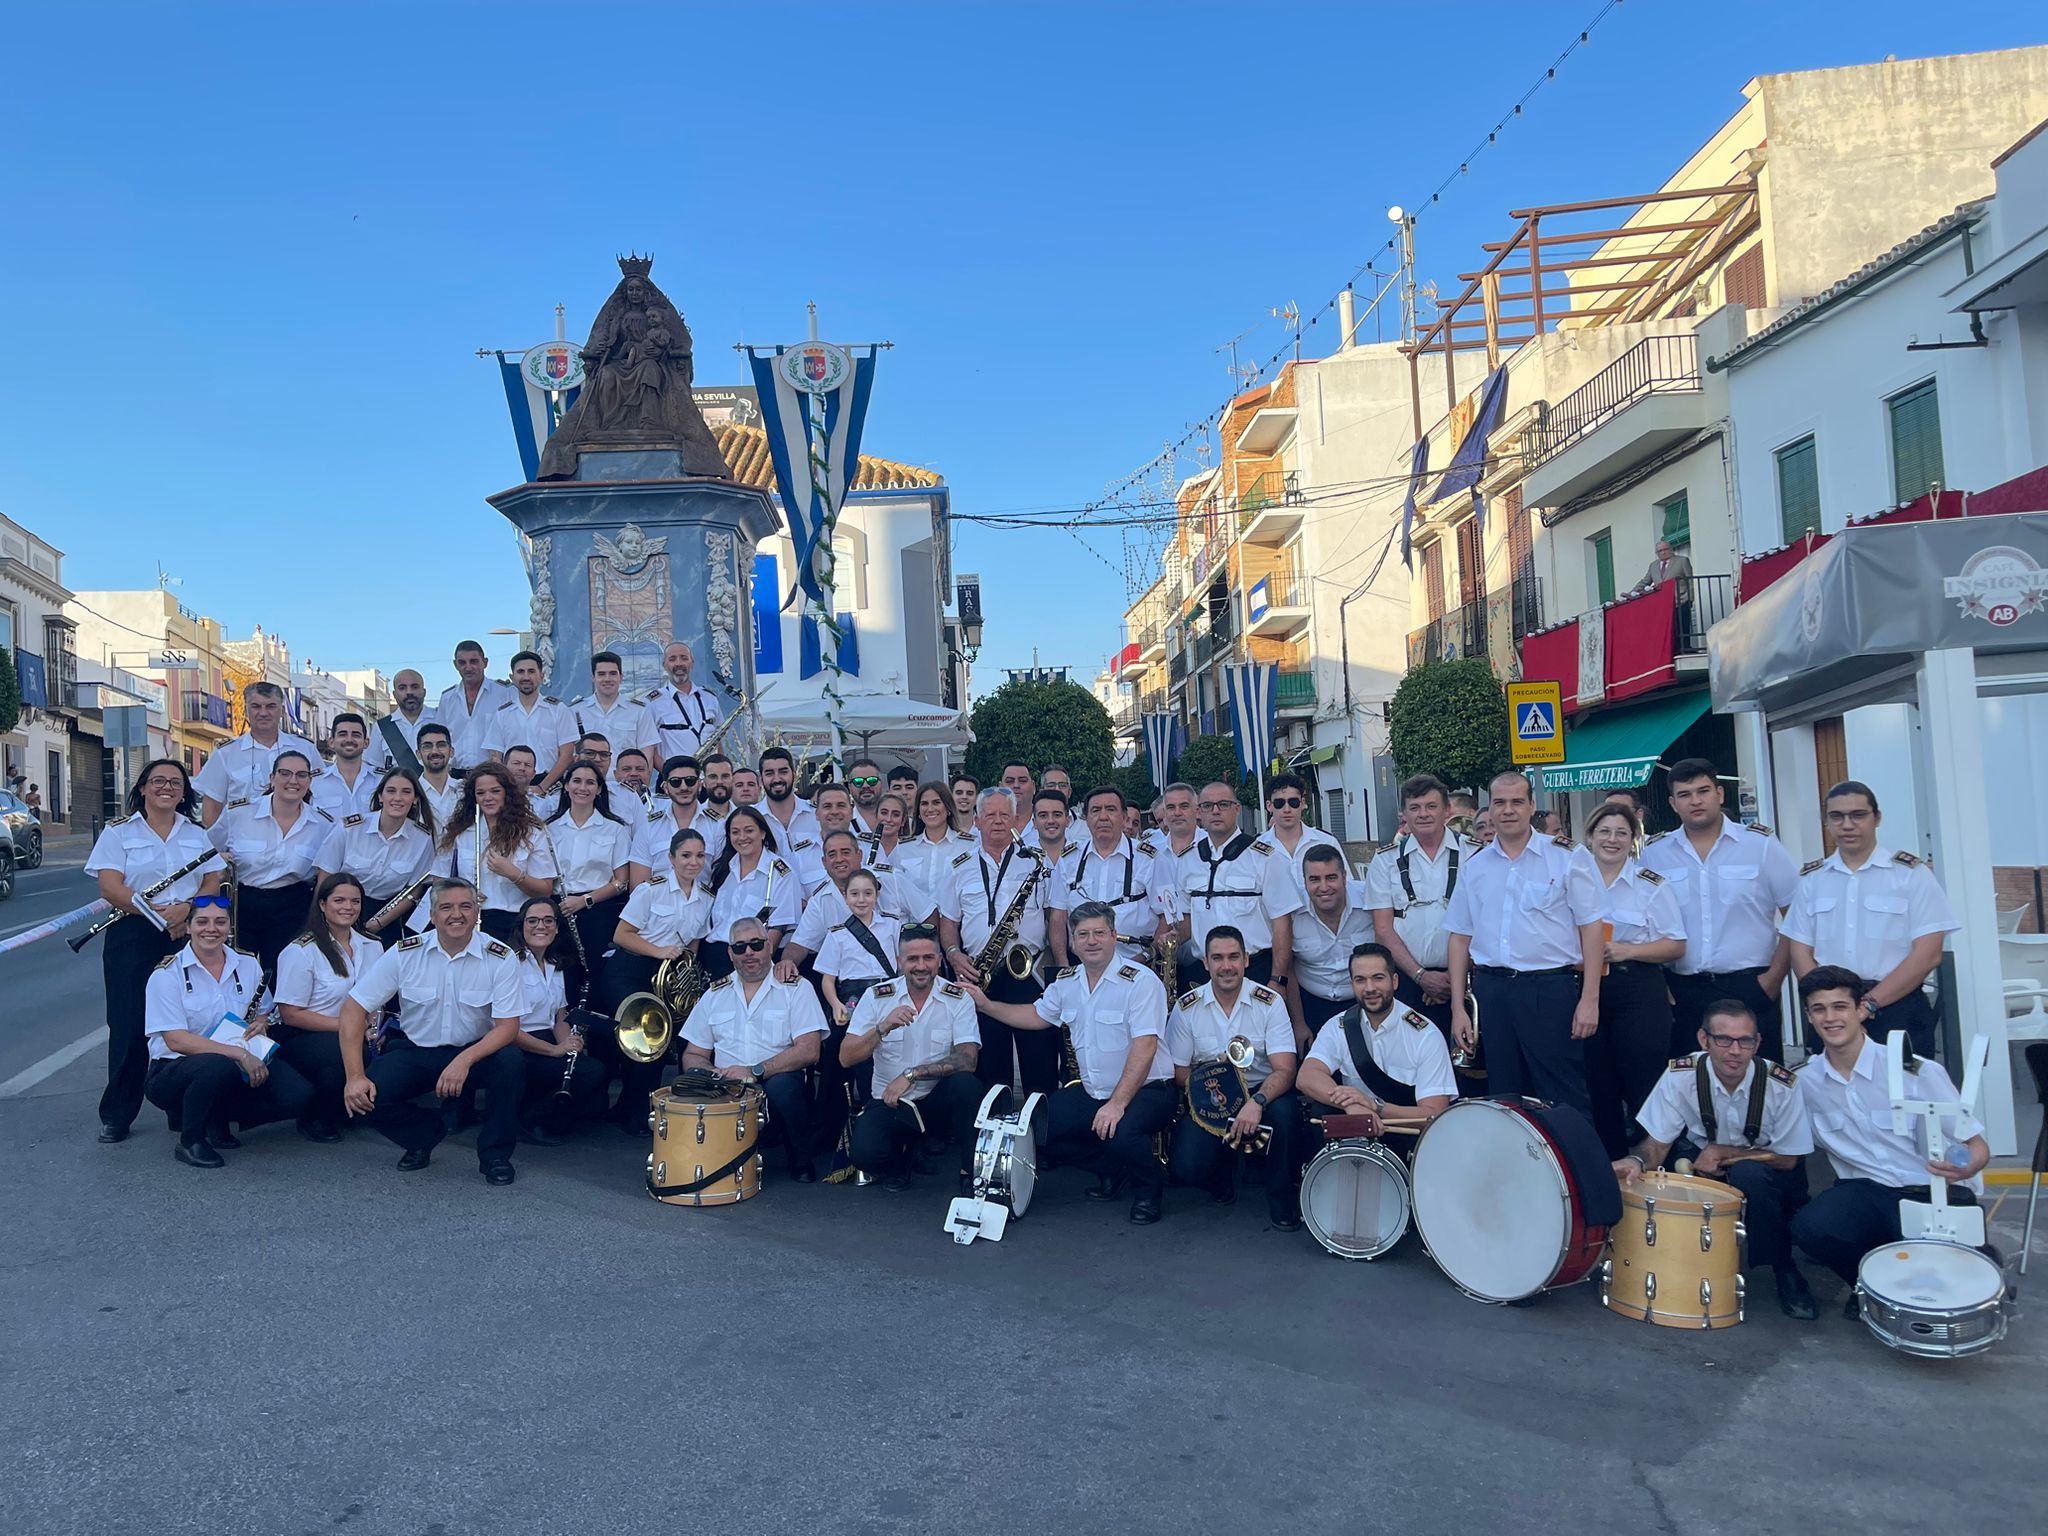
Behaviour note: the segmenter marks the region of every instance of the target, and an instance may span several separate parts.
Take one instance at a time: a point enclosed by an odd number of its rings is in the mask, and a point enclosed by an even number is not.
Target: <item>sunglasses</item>
[[[767,941],[764,937],[748,940],[734,940],[729,942],[728,948],[730,953],[737,954],[746,954],[764,950],[767,946]]]
[[[922,923],[911,923],[901,926],[899,939],[930,939],[938,937],[938,930],[935,925]]]
[[[1300,796],[1286,796],[1284,797],[1273,797],[1269,803],[1273,808],[1300,808],[1305,803]]]
[[[677,774],[668,777],[663,781],[667,787],[676,788],[692,788],[699,782],[697,777]]]
[[[195,912],[210,907],[217,908],[225,912],[231,908],[231,899],[223,895],[209,894],[197,896],[191,899],[191,905]]]
[[[849,785],[857,787],[867,787],[880,785],[882,781],[878,776],[859,776],[851,778],[847,781]]]

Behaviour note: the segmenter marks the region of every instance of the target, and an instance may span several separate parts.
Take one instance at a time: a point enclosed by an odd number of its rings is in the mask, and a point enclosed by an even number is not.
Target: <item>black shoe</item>
[[[239,1149],[242,1145],[238,1138],[223,1123],[207,1138],[215,1148],[230,1150]]]
[[[818,1180],[818,1175],[814,1166],[807,1164],[794,1167],[790,1170],[790,1176],[794,1182],[801,1184],[815,1184]]]
[[[1160,1199],[1157,1194],[1141,1194],[1133,1200],[1128,1217],[1132,1224],[1147,1225],[1157,1223],[1161,1218],[1162,1213]]]
[[[1858,1296],[1852,1291],[1844,1303],[1842,1315],[1845,1320],[1854,1321],[1860,1319],[1860,1305]]]
[[[957,1191],[959,1198],[973,1198],[975,1193],[973,1176],[964,1172],[957,1175],[958,1182]]]
[[[308,1118],[297,1121],[297,1129],[301,1135],[310,1141],[323,1144],[337,1142],[342,1139],[341,1132],[330,1123]]]
[[[1125,1183],[1123,1178],[1100,1177],[1096,1185],[1084,1192],[1084,1197],[1090,1201],[1105,1202],[1120,1198],[1124,1191]]]
[[[108,1122],[102,1123],[96,1139],[100,1144],[115,1144],[126,1140],[129,1134],[129,1127]]]
[[[1234,1180],[1233,1182],[1212,1184],[1208,1191],[1210,1201],[1214,1204],[1227,1206],[1234,1205],[1237,1197]]]
[[[1776,1270],[1776,1285],[1778,1301],[1781,1309],[1787,1316],[1802,1321],[1815,1320],[1819,1316],[1817,1303],[1803,1274],[1794,1266]]]
[[[885,1189],[895,1192],[905,1192],[913,1188],[913,1181],[911,1175],[905,1172],[892,1172],[885,1175],[882,1181]]]
[[[621,1134],[631,1139],[645,1141],[648,1137],[649,1131],[643,1118],[636,1121],[614,1115],[610,1120],[612,1127]]]
[[[481,1173],[487,1183],[496,1186],[513,1184],[516,1177],[516,1170],[509,1160],[498,1160],[481,1165]]]
[[[431,1147],[406,1150],[397,1163],[398,1170],[404,1172],[413,1172],[422,1170],[428,1167],[431,1159],[432,1151]]]
[[[219,1169],[226,1166],[225,1161],[209,1142],[203,1140],[180,1142],[173,1151],[176,1160],[194,1168],[209,1169]]]
[[[520,1140],[535,1145],[546,1147],[552,1147],[564,1144],[565,1138],[550,1131],[543,1127],[536,1126],[522,1128],[519,1133]]]
[[[1301,1230],[1303,1224],[1299,1212],[1273,1210],[1268,1212],[1270,1224],[1274,1230],[1289,1233]]]
[[[1504,1305],[1517,1308],[1527,1308],[1536,1306],[1542,1298],[1543,1293],[1539,1292],[1531,1295],[1508,1300]]]

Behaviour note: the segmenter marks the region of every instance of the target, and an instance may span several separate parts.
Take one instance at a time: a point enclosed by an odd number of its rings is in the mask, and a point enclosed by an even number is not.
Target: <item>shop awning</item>
[[[1662,753],[1710,708],[1711,698],[1706,689],[1698,689],[1630,707],[1605,711],[1577,726],[1566,738],[1566,764],[1542,768],[1542,789],[1547,792],[1635,788],[1647,782]]]

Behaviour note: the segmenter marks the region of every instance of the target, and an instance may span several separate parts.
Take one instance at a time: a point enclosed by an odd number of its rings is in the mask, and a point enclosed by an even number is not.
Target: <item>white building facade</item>
[[[71,821],[73,784],[69,748],[75,711],[76,651],[74,622],[64,611],[72,595],[62,581],[63,553],[13,520],[0,515],[0,643],[12,656],[22,696],[21,716],[12,730],[0,736],[0,783],[22,790],[33,784],[41,797],[45,826],[59,832]]]

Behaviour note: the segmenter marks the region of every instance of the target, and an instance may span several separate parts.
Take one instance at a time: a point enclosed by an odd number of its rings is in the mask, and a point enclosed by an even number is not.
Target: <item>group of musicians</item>
[[[591,694],[568,705],[539,695],[540,658],[515,656],[509,684],[489,680],[481,646],[463,643],[456,683],[429,712],[417,673],[400,673],[392,717],[335,721],[330,760],[281,728],[283,697],[263,683],[246,690],[247,728],[192,777],[169,758],[149,763],[86,865],[119,911],[104,948],[110,1052],[99,1139],[122,1141],[146,1097],[167,1112],[182,1163],[218,1168],[238,1129],[287,1117],[318,1142],[365,1118],[419,1170],[461,1114],[480,1114],[478,1164],[488,1182],[511,1183],[517,1143],[553,1144],[580,1122],[608,1119],[637,1137],[662,1071],[619,1052],[609,1014],[667,961],[688,956],[710,982],[681,1027],[685,1063],[761,1086],[791,1177],[809,1183],[835,1148],[894,1188],[925,1172],[966,1179],[979,1095],[992,1085],[1046,1094],[1045,1156],[1098,1174],[1092,1198],[1129,1198],[1132,1222],[1157,1222],[1169,1181],[1230,1201],[1248,1157],[1261,1158],[1271,1226],[1299,1228],[1298,1181],[1326,1113],[1427,1121],[1463,1092],[1542,1097],[1588,1117],[1623,1180],[1677,1157],[1744,1190],[1754,1262],[1772,1266],[1788,1314],[1816,1315],[1793,1246],[1840,1274],[1896,1224],[1897,1194],[1933,1174],[1969,1198],[1989,1152],[1959,1104],[1951,1146],[1927,1149],[1878,1125],[1877,1037],[1905,1029],[1921,1062],[1916,1093],[1952,1101],[1922,986],[1956,920],[1925,864],[1881,845],[1875,795],[1852,780],[1825,797],[1835,853],[1799,872],[1769,832],[1728,819],[1714,765],[1690,759],[1671,770],[1676,831],[1644,839],[1635,806],[1616,798],[1588,816],[1581,841],[1533,832],[1530,781],[1511,771],[1489,785],[1492,841],[1475,847],[1454,824],[1452,795],[1428,774],[1402,785],[1402,832],[1355,881],[1335,840],[1303,823],[1306,787],[1291,774],[1267,781],[1268,831],[1244,831],[1233,786],[1169,784],[1148,831],[1114,786],[1075,797],[1064,771],[1008,764],[998,785],[924,783],[861,758],[805,801],[786,749],[738,766],[717,749],[723,715],[683,644],[669,647],[664,688],[627,698],[617,656],[594,658]],[[1820,1054],[1785,1072],[1775,998],[1790,967]],[[1827,1150],[1837,1182],[1808,1201],[1802,1157]],[[1220,1116],[1187,1113],[1190,1081],[1211,1095],[1228,1059]]]

